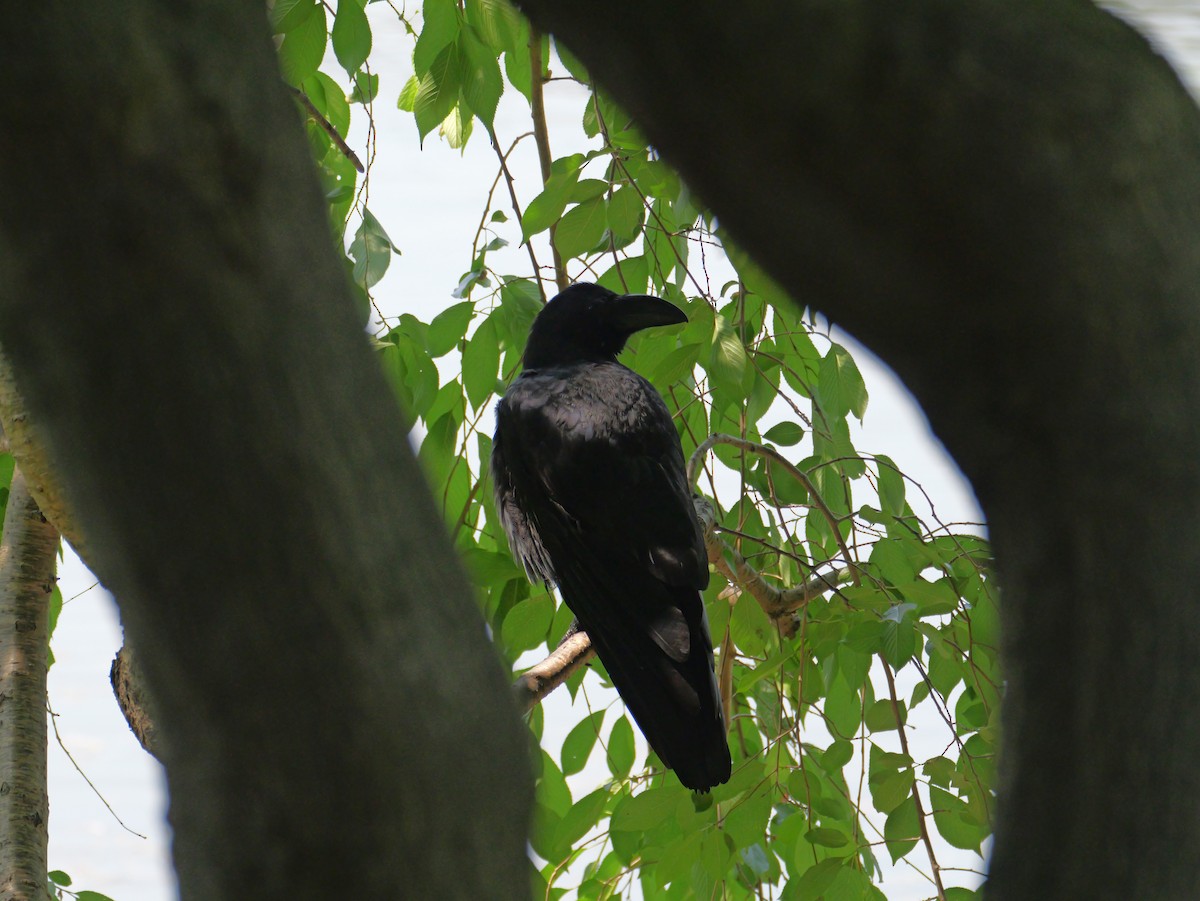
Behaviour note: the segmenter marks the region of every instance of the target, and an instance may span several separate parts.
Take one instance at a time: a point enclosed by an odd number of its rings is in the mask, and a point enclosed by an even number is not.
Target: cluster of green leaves
[[[350,131],[352,106],[359,105],[369,110],[379,90],[379,76],[370,71],[368,59],[372,46],[372,33],[365,9],[365,0],[339,0],[330,23],[328,6],[316,0],[275,0],[270,9],[270,22],[279,42],[279,57],[283,78],[303,98],[306,130],[321,185],[330,208],[330,221],[340,248],[344,241],[345,229],[355,208],[358,184],[356,162],[345,150],[343,145]],[[361,221],[344,260],[365,322],[369,308],[368,291],[382,278],[387,269],[393,252],[398,252],[380,223],[364,204],[361,208]],[[330,44],[352,87],[348,94],[330,75],[320,69]]]
[[[527,46],[531,35],[527,22],[505,0],[468,0],[461,5],[453,0],[428,0],[422,7],[423,21],[413,54],[414,75],[404,85],[398,97],[398,108],[413,113],[422,140],[435,128],[455,149],[465,145],[471,134],[473,120],[477,118],[490,134],[505,82],[500,63],[502,55],[508,82],[529,98],[531,79],[530,61]]]
[[[547,273],[501,249],[507,244],[553,245],[573,275],[620,291],[658,293],[687,312],[687,324],[634,338],[622,359],[663,392],[689,457],[713,433],[736,436],[744,445],[717,444],[702,462],[701,488],[715,503],[721,536],[769,584],[786,592],[822,573],[835,584],[782,617],[769,617],[744,586],[715,577],[704,597],[732,710],[733,778],[701,804],[652,756],[640,757],[634,728],[619,702],[585,711],[556,753],[539,750],[537,815],[531,842],[539,858],[536,897],[608,898],[625,893],[635,881],[644,898],[879,898],[880,855],[933,875],[936,856],[952,848],[978,852],[991,829],[998,702],[997,598],[986,540],[932,520],[932,509],[888,457],[859,452],[851,424],[865,415],[868,394],[852,356],[807,318],[716,227],[713,219],[623,113],[564,49],[530,39],[529,25],[503,0],[426,0],[414,50],[414,76],[399,90],[398,106],[413,113],[422,140],[436,128],[450,145],[461,148],[478,118],[496,143],[495,114],[506,80],[528,101],[540,58],[561,62],[584,101],[581,122],[592,149],[555,159],[539,192],[509,214],[489,204],[455,301],[426,322],[407,312],[378,334],[379,358],[412,425],[421,436],[419,455],[455,542],[474,579],[499,651],[515,670],[555,646],[572,621],[570,612],[514,563],[491,505],[489,407],[517,373],[529,327],[544,300]],[[276,2],[285,76],[312,98],[326,77],[301,65],[309,31],[328,26],[324,8]],[[362,284],[382,275],[368,261],[391,242],[364,214]],[[918,715],[943,729],[934,753],[917,753],[909,719]],[[338,39],[340,0],[331,40],[356,92],[364,60]],[[606,677],[598,662],[566,683],[573,698]],[[528,723],[540,743],[547,727],[539,707]],[[975,897],[968,888],[946,887],[945,898]],[[315,145],[318,167],[334,165],[323,145]],[[715,290],[709,273],[720,269],[729,278]]]

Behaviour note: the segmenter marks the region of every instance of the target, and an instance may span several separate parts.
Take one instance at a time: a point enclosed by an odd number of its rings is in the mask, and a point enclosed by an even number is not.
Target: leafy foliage
[[[369,113],[376,95],[391,96],[413,116],[421,141],[437,130],[450,147],[464,147],[477,120],[494,144],[514,205],[506,212],[490,193],[454,302],[425,323],[407,312],[377,332],[380,362],[421,442],[419,453],[454,541],[478,587],[481,609],[514,675],[557,644],[572,615],[514,563],[490,502],[490,407],[519,369],[525,337],[552,281],[551,241],[571,277],[594,280],[618,291],[656,293],[686,310],[687,324],[635,338],[623,359],[664,393],[726,549],[705,597],[731,717],[734,776],[707,799],[695,798],[649,754],[615,697],[552,730],[541,707],[528,718],[534,739],[566,734],[557,757],[546,746],[537,754],[538,798],[531,844],[539,860],[533,891],[538,898],[608,898],[637,889],[644,898],[877,899],[882,860],[907,863],[933,880],[949,847],[979,853],[991,830],[999,695],[998,600],[987,543],[978,533],[938,522],[924,493],[887,456],[863,453],[854,445],[854,424],[868,412],[868,392],[854,359],[812,315],[802,313],[723,233],[713,217],[576,60],[535,32],[505,0],[424,0],[419,26],[403,19],[414,40],[412,77],[399,85],[368,71],[372,29],[358,0],[339,0],[332,20],[311,0],[277,0],[272,13],[283,74],[343,138],[355,105]],[[532,111],[547,79],[535,61],[547,59],[567,72],[555,89],[575,91],[589,150],[555,158],[540,189],[521,202],[503,161],[495,114],[504,95]],[[356,172],[325,128],[309,120],[313,153],[341,244],[352,214],[361,222],[348,248],[347,270],[365,305],[397,248],[355,193]],[[567,682],[571,696],[584,703],[607,678],[598,663]],[[346,91],[318,67],[328,41],[349,82]],[[945,897],[973,897],[971,889],[947,886]],[[736,440],[706,444],[712,434]]]

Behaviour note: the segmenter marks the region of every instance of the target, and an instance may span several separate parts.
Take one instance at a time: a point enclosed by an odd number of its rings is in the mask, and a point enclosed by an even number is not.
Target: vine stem
[[[546,79],[544,62],[542,54],[542,33],[531,26],[529,46],[532,78],[530,95],[535,141],[537,145],[543,185],[549,181],[552,161],[544,103],[543,88]],[[555,242],[556,226],[552,225],[549,231],[556,285],[560,292],[568,286],[566,270]]]
[[[939,901],[945,901],[945,893],[940,874],[941,868],[936,858],[926,821],[926,814],[920,796],[914,767],[912,783],[912,795],[916,811],[920,836],[930,861],[933,879]],[[893,673],[890,665],[881,654],[879,658],[882,664],[888,685],[890,700],[896,722],[902,753],[912,761],[905,728],[902,721]]]
[[[513,210],[519,222],[523,216],[515,189],[514,179],[508,167],[507,159],[524,135],[516,139],[507,152],[502,152],[493,131],[490,135],[492,145],[499,161],[500,171],[504,178],[510,198]],[[534,275],[542,301],[546,303],[546,295],[541,283],[540,268],[531,242],[526,240],[525,245],[534,269]]]

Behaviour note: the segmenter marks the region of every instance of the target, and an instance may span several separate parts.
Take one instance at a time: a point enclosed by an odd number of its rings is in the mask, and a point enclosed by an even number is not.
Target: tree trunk
[[[355,318],[296,111],[281,82],[261,5],[233,2],[129,2],[89,5],[49,2],[23,12],[20,46],[0,55],[0,79],[12,93],[0,134],[0,336],[89,547],[89,561],[120,601],[122,618],[154,694],[161,751],[168,772],[176,865],[183,899],[306,898],[516,898],[528,895],[526,836],[531,799],[527,738],[383,377]]]
[[[930,0],[897,4],[862,0],[811,0],[774,4],[613,0],[602,5],[523,0],[536,24],[560,37],[629,111],[736,238],[800,303],[821,309],[879,353],[915,391],[936,431],[971,480],[988,517],[1005,591],[1006,674],[1002,792],[989,891],[993,899],[1192,899],[1200,896],[1200,663],[1196,650],[1200,512],[1200,116],[1173,72],[1132,29],[1082,0]],[[1137,592],[1120,592],[1136,568]]]
[[[49,597],[54,587],[59,535],[41,514],[19,469],[13,473],[0,539],[0,783],[0,837],[0,901],[44,901],[48,898],[47,883],[48,804],[46,760],[47,738],[46,711]]]

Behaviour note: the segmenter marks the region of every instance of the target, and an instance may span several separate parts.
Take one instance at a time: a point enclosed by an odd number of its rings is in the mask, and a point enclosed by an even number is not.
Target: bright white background
[[[107,671],[121,640],[115,605],[69,551],[60,570],[60,584],[66,603],[52,644],[57,661],[50,673],[50,699],[65,746],[116,813],[110,812],[50,736],[50,863],[75,878],[75,888],[100,891],[119,901],[167,901],[177,896],[169,860],[170,833],[165,821],[165,785],[160,766],[142,751],[126,727],[111,694]],[[483,133],[476,133],[462,158],[432,135],[421,152],[411,116],[394,110],[394,99],[409,71],[410,46],[384,3],[370,5],[376,41],[373,65],[383,76],[383,88],[375,109],[379,151],[370,186],[370,206],[402,252],[376,293],[388,316],[409,310],[425,320],[451,301],[450,292],[470,265],[470,244],[482,212],[482,201],[495,176],[495,158]],[[980,519],[971,491],[927,429],[923,415],[887,370],[861,350],[854,353],[872,396],[862,432],[855,440],[860,449],[887,453],[930,493],[944,522]],[[1150,27],[1163,48],[1184,69],[1192,85],[1200,85],[1200,10],[1191,0],[1148,0],[1118,4]],[[555,122],[564,123],[564,134],[576,132],[582,105],[578,96],[551,86],[547,95],[552,137]],[[536,193],[538,175],[530,141],[512,163],[523,203]],[[496,129],[503,141],[528,129],[528,117],[517,104],[502,103]],[[927,896],[921,882],[898,872],[888,877],[888,897],[902,901]],[[516,259],[511,271],[524,271],[528,260]],[[116,820],[116,815],[142,836],[131,835]],[[575,149],[555,144],[556,155]],[[353,145],[362,153],[362,131]]]

